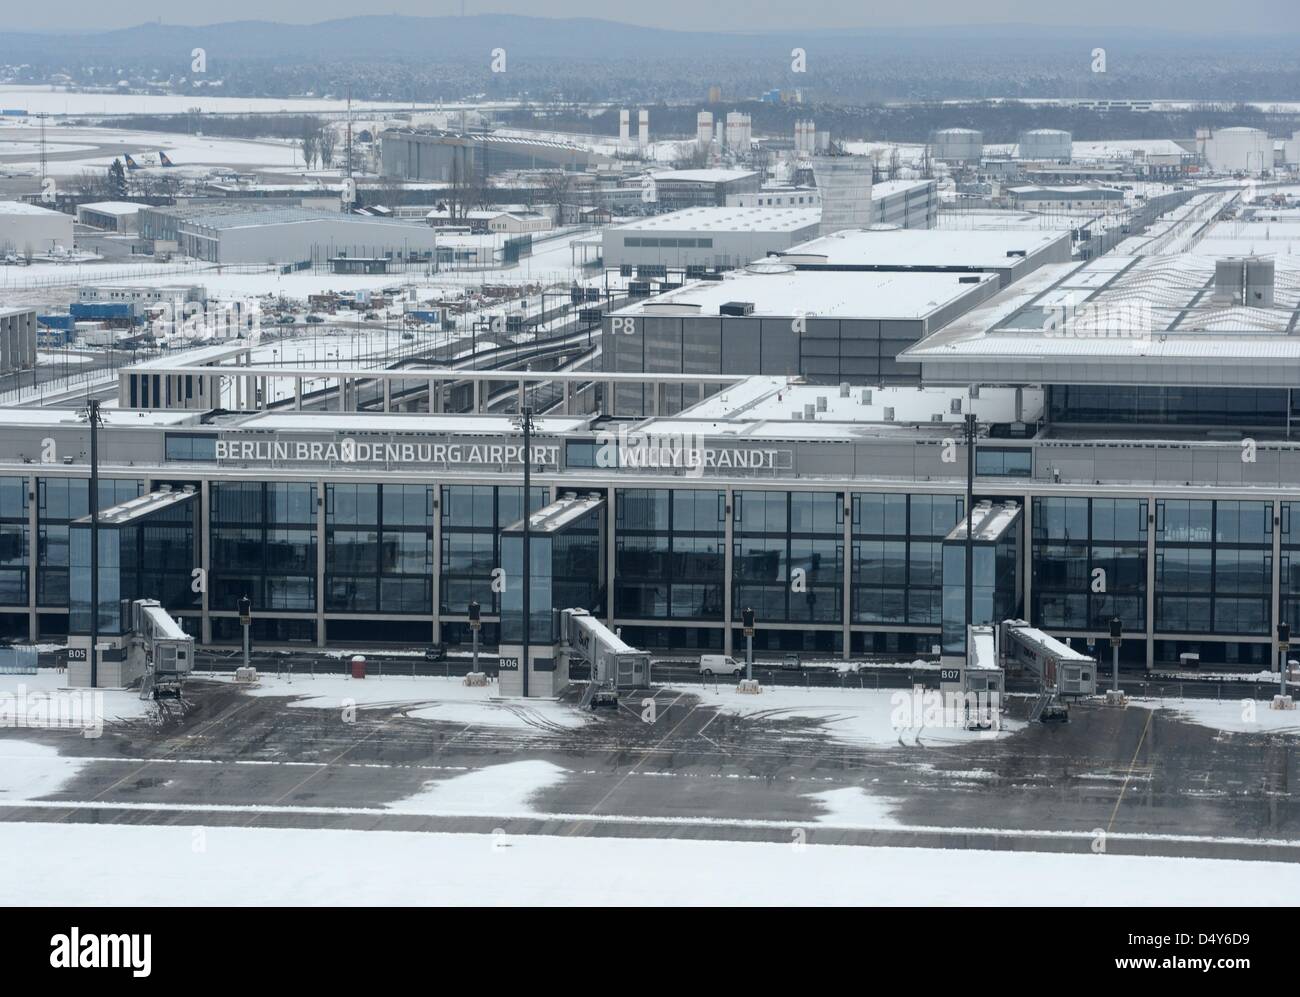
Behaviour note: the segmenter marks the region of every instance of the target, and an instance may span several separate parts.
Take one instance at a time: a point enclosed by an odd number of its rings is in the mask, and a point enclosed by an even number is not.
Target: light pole
[[[523,482],[522,583],[522,612],[523,616],[521,662],[521,694],[526,698],[529,691],[530,616],[531,558],[530,511],[531,475],[531,436],[534,428],[532,407],[523,406],[515,423],[523,432]]]
[[[244,596],[238,600],[238,609],[240,622],[242,627],[243,647],[243,664],[244,668],[250,667],[251,643],[250,639],[251,619],[251,598]]]
[[[91,688],[97,688],[99,620],[98,495],[98,429],[102,420],[99,401],[92,397],[87,401],[87,413],[90,435],[90,476],[88,502],[90,521],[90,636],[89,659]]]
[[[977,421],[974,412],[967,412],[964,422],[964,433],[967,456],[966,495],[966,527],[964,559],[965,563],[964,582],[964,627],[962,639],[963,650],[969,650],[966,646],[969,639],[969,633],[973,620],[973,489],[975,458],[975,444],[977,433]]]
[[[468,624],[472,634],[472,672],[478,676],[479,637],[481,625],[481,608],[477,600],[471,600],[468,606]]]

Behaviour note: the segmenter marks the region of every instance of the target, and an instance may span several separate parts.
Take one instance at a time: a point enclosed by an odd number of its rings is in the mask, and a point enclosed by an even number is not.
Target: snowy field
[[[99,152],[99,146],[125,146],[142,154],[165,150],[177,167],[236,166],[292,167],[301,165],[301,155],[296,145],[288,141],[240,139],[95,127],[61,127],[46,129],[51,154],[88,150],[86,155],[48,160],[48,175],[74,178],[87,168],[109,166],[118,155]],[[6,168],[15,170],[36,169],[39,165],[39,128],[33,123],[22,125],[12,125],[0,128],[0,157],[7,159]],[[10,158],[31,153],[31,161]]]
[[[24,856],[0,880],[0,903],[51,905],[239,905],[284,904],[321,905],[414,904],[493,905],[659,904],[1110,905],[1121,906],[1216,905],[1248,888],[1252,905],[1289,905],[1300,892],[1300,865],[1275,863],[1111,856],[680,840],[455,834],[377,831],[60,824],[0,824],[0,851]]]
[[[228,97],[217,95],[153,95],[77,92],[50,86],[27,86],[7,84],[0,87],[0,106],[26,109],[29,113],[44,112],[54,115],[180,114],[196,107],[207,113],[229,113],[233,114],[286,112],[313,113],[347,111],[346,98],[330,99],[307,97]],[[353,101],[353,111],[358,112],[386,107],[404,110],[432,107],[436,105],[364,101]]]

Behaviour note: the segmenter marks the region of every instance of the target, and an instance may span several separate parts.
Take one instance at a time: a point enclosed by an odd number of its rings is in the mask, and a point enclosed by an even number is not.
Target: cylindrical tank
[[[1215,130],[1205,142],[1205,157],[1210,170],[1221,173],[1259,173],[1273,170],[1273,142],[1267,133],[1261,129],[1245,127],[1231,127]]]
[[[1072,133],[1057,129],[1041,128],[1023,131],[1020,135],[1018,152],[1020,160],[1068,162],[1072,159]]]
[[[1245,261],[1245,295],[1243,299],[1245,304],[1254,307],[1272,307],[1274,302],[1274,262],[1271,258],[1251,257]]]
[[[983,150],[983,137],[981,131],[965,128],[945,128],[934,131],[931,136],[932,158],[944,161],[977,163],[981,158]]]

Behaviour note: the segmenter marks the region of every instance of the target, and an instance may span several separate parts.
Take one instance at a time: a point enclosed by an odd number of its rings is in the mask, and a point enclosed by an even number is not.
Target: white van
[[[738,678],[743,674],[744,665],[729,656],[708,654],[701,656],[699,666],[700,674],[707,677],[729,675]]]

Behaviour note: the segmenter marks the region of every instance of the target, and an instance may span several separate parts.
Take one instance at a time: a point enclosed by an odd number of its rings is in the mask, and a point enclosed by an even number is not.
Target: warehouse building
[[[820,383],[917,383],[919,368],[896,361],[897,354],[997,292],[1000,285],[997,274],[892,273],[799,271],[786,263],[758,263],[716,281],[701,281],[630,305],[604,318],[602,358],[606,372],[649,373],[801,375]],[[641,383],[614,384],[612,412],[622,416],[675,411],[699,399],[671,388],[663,397]]]
[[[820,221],[819,208],[698,207],[643,218],[602,232],[602,254],[606,267],[639,267],[643,275],[651,268],[669,268],[704,267],[731,268],[787,248],[816,234]]]
[[[77,222],[105,232],[119,234],[133,234],[138,230],[137,218],[142,205],[134,202],[114,201],[84,203],[77,206]]]
[[[580,147],[557,141],[483,133],[468,134],[416,129],[391,129],[381,133],[381,171],[384,177],[406,180],[448,183],[483,182],[489,177],[514,170],[557,168],[573,171],[585,170],[595,157]]]
[[[418,223],[302,208],[281,208],[249,212],[242,210],[218,214],[201,214],[182,218],[177,224],[178,248],[181,254],[209,262],[228,264],[321,260],[340,255],[357,257],[432,258],[438,243],[437,233],[428,226]]]
[[[0,255],[12,253],[19,256],[48,253],[57,247],[72,248],[74,240],[74,221],[71,215],[19,201],[0,201]]]
[[[0,308],[0,375],[22,370],[32,370],[36,365],[37,323],[36,310],[24,308]]]
[[[1072,242],[1069,231],[951,231],[884,228],[841,232],[797,245],[773,255],[780,261],[801,270],[956,273],[996,273],[1005,288],[1045,264],[1070,262]]]
[[[761,174],[750,170],[722,168],[659,171],[649,175],[653,183],[649,191],[659,210],[669,212],[691,207],[726,207],[730,199],[742,194],[757,193],[761,185]]]
[[[1048,211],[1103,211],[1123,208],[1125,201],[1124,192],[1117,188],[1082,185],[1048,186],[1026,185],[1006,188],[1006,194],[1014,206],[1018,208]]]

